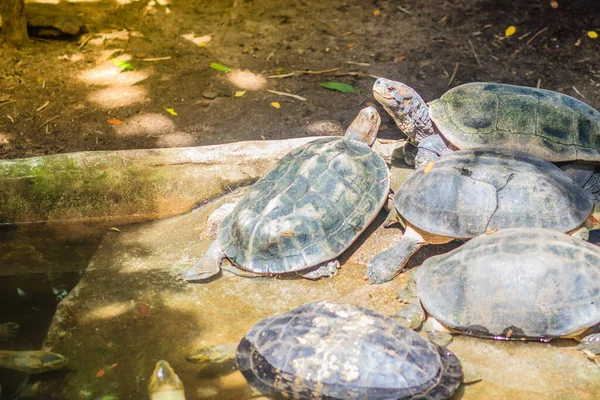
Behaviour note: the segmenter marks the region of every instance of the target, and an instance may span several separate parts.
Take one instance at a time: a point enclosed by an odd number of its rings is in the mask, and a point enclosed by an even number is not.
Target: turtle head
[[[159,393],[169,393],[173,394],[173,392],[183,392],[184,388],[183,384],[178,376],[167,361],[159,360],[156,364],[149,383],[148,388],[150,395],[152,398]],[[171,397],[175,399],[180,397]]]
[[[410,87],[400,82],[394,81],[384,78],[378,78],[374,84],[372,92],[375,98],[391,116],[394,120],[396,124],[407,137],[418,142],[423,138],[433,134],[434,132],[427,105],[418,93]]]
[[[367,144],[368,146],[372,146],[377,136],[381,121],[379,113],[373,106],[368,106],[370,107],[363,108],[356,117],[346,131],[344,136],[349,139],[352,139]]]

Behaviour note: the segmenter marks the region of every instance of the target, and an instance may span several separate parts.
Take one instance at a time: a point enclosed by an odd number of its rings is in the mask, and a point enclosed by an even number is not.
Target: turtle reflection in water
[[[185,281],[205,280],[219,273],[222,260],[227,257],[237,268],[230,272],[246,276],[274,275],[295,272],[310,279],[336,275],[340,263],[335,259],[349,247],[374,219],[386,201],[389,193],[389,170],[384,160],[370,148],[375,140],[381,119],[374,107],[367,107],[361,111],[347,131],[345,137],[333,137],[315,140],[290,152],[249,189],[246,195],[219,226],[217,237],[204,256],[190,269],[179,277]]]
[[[330,302],[318,302],[307,304],[285,313],[268,318],[254,325],[237,346],[219,345],[202,349],[187,358],[192,362],[210,364],[215,360],[222,363],[234,357],[240,370],[249,383],[261,392],[275,398],[314,399],[445,399],[449,398],[460,384],[463,376],[460,362],[451,352],[430,342],[393,319],[362,307]]]
[[[411,302],[396,315],[413,328],[418,328],[428,314],[429,318],[424,328],[429,332],[435,331],[434,337],[446,336],[436,332],[451,331],[479,337],[510,340],[535,340],[548,341],[554,338],[574,338],[580,341],[579,349],[600,355],[600,248],[560,232],[537,228],[512,228],[477,237],[449,253],[429,258],[412,273],[407,289],[399,293],[401,300]]]

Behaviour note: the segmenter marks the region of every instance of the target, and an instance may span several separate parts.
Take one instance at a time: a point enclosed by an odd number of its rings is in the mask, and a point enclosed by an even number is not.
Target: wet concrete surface
[[[213,211],[224,204],[234,201],[244,193],[242,189],[185,215],[108,232],[78,285],[59,306],[46,340],[46,346],[69,357],[68,370],[44,376],[36,390],[54,398],[89,399],[110,395],[123,399],[146,398],[148,379],[157,360],[168,360],[184,383],[188,399],[249,399],[250,389],[237,371],[220,377],[213,371],[199,371],[198,366],[186,362],[185,357],[200,346],[238,341],[253,324],[271,315],[289,310],[311,301],[322,300],[342,301],[370,308],[391,316],[401,307],[395,292],[405,285],[407,277],[404,273],[391,282],[373,286],[364,279],[367,261],[376,253],[400,238],[398,227],[383,229],[384,211],[375,222],[341,258],[342,266],[336,278],[311,281],[293,277],[277,278],[244,278],[224,272],[222,276],[208,283],[196,284],[176,281],[177,276],[200,257],[212,241],[207,224]],[[504,342],[457,336],[449,347],[469,370],[476,370],[483,380],[462,386],[453,398],[476,399],[594,399],[600,396],[600,367],[576,349],[577,341],[564,339],[547,343],[527,342]],[[425,257],[444,250],[440,246],[425,248],[411,260],[411,265],[418,265]]]

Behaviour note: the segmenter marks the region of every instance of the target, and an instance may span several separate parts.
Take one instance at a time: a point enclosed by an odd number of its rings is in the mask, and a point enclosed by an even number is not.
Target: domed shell
[[[435,160],[432,168],[420,168],[401,187],[394,196],[394,203],[401,216],[416,227],[427,232],[448,237],[466,239],[500,228],[523,227],[538,227],[567,232],[580,226],[590,214],[594,204],[589,194],[579,187],[559,168],[547,161],[526,153],[505,149],[470,149],[457,151]]]
[[[486,146],[499,146],[524,151],[553,162],[575,160],[600,161],[600,113],[588,105],[568,95],[541,89],[493,83],[470,83],[450,89],[439,99],[430,103],[430,115],[442,135],[459,149]]]
[[[263,392],[279,397],[294,398],[371,399],[404,399],[419,395],[426,399],[449,398],[462,380],[462,371],[459,360],[451,353],[430,342],[393,319],[367,309],[345,304],[326,302],[309,303],[286,313],[263,320],[251,328],[238,347],[237,363],[248,382]]]
[[[467,334],[486,337],[523,338],[545,338],[564,337],[600,323],[600,248],[562,233],[538,228],[501,229],[494,233],[477,237],[449,253],[429,258],[414,272],[419,298],[426,311],[444,325]]]
[[[290,152],[271,170],[252,186],[247,194],[221,224],[218,233],[218,238],[227,257],[239,267],[256,273],[275,274],[302,270],[335,258],[347,249],[376,216],[386,201],[389,190],[389,171],[385,161],[365,144],[353,140],[337,137],[330,137],[313,141]]]

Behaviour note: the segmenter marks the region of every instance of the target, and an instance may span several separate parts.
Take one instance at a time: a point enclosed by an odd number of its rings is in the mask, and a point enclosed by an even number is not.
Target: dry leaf
[[[560,6],[559,5],[557,1],[555,0],[551,0],[550,3],[551,8],[556,9]]]
[[[381,11],[377,9],[373,11],[373,15],[376,16],[380,15],[381,13]]]
[[[508,37],[514,35],[516,32],[516,27],[511,25],[512,26],[507,27],[505,31],[505,36]]]
[[[170,114],[175,116],[178,115],[176,111],[172,108],[166,108],[165,110]]]
[[[117,227],[112,227],[110,228],[109,229],[109,230],[117,232],[121,232],[120,231]]]
[[[140,316],[145,318],[149,316],[150,307],[146,304],[142,303],[138,304],[138,305],[140,313]]]
[[[271,106],[277,109],[280,109],[281,106],[280,103],[277,102],[274,102],[270,103]]]
[[[108,123],[112,125],[118,125],[123,124],[123,121],[116,119],[111,119],[107,120]]]
[[[245,90],[241,91],[236,91],[234,95],[236,97],[241,97],[245,95],[247,91],[248,90]]]
[[[293,233],[289,232],[282,232],[282,234],[283,236],[292,237],[294,236]]]
[[[104,369],[100,369],[96,374],[96,377],[99,378],[104,376],[106,371]]]
[[[355,43],[348,43],[347,46],[349,48],[351,48],[355,46],[357,44]]]
[[[435,164],[433,161],[430,161],[424,168],[424,173],[426,174],[430,173],[433,168]]]
[[[594,39],[598,38],[598,33],[594,31],[588,31],[587,34],[589,38]]]

